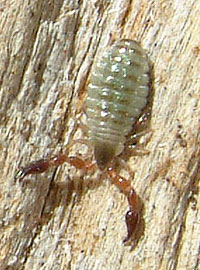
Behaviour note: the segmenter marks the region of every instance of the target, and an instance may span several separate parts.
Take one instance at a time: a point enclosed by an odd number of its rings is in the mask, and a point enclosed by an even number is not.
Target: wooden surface
[[[72,0],[29,1],[15,0],[13,1],[1,1],[0,10],[0,151],[0,269],[27,269],[116,270],[121,269],[154,270],[195,270],[200,269],[199,262],[200,204],[199,189],[199,159],[200,141],[199,128],[200,110],[199,105],[200,71],[200,0],[145,1],[132,1],[122,0],[114,1]],[[74,120],[81,107],[86,91],[86,83],[94,60],[113,39],[128,38],[139,40],[154,64],[155,88],[151,125],[153,134],[146,147],[151,154],[143,156],[133,156],[127,161],[136,175],[132,182],[143,203],[143,227],[134,248],[121,244],[126,232],[124,216],[128,207],[126,198],[105,178],[98,180],[98,172],[94,175],[83,176],[80,172],[66,164],[56,170],[40,175],[27,177],[23,183],[14,183],[14,176],[19,167],[33,160],[58,152],[70,143],[75,126]],[[82,133],[78,130],[74,137],[82,138]]]

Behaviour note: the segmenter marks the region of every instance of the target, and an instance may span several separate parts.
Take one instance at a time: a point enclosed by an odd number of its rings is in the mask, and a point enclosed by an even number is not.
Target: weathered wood
[[[200,228],[199,211],[200,199],[198,191],[200,142],[199,133],[200,37],[199,33],[200,25],[199,11],[200,0],[166,1],[80,1],[76,0],[60,1],[26,1],[17,0],[0,3],[0,81],[1,85],[0,98],[0,186],[0,269],[94,269],[121,269],[190,270],[199,269],[199,236]],[[154,66],[155,90],[151,124],[153,134],[146,147],[150,151],[150,155],[129,157],[128,163],[136,174],[132,182],[143,203],[143,226],[132,251],[130,246],[123,246],[122,240],[126,233],[124,215],[128,207],[126,199],[105,177],[98,181],[98,173],[84,178],[77,170],[67,165],[41,175],[27,177],[23,185],[14,181],[14,176],[19,167],[31,161],[65,149],[72,140],[75,124],[74,119],[79,112],[86,93],[86,85],[93,61],[113,39],[128,38],[139,40],[146,50]],[[82,138],[83,134],[78,130],[75,137]],[[76,152],[80,145],[73,148],[71,152]]]

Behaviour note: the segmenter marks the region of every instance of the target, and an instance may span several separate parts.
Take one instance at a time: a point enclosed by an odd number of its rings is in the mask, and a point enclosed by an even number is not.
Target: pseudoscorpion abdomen
[[[145,52],[136,41],[126,39],[116,42],[104,52],[100,60],[95,63],[91,73],[90,82],[88,86],[88,96],[86,102],[86,113],[88,117],[89,138],[94,146],[95,155],[99,167],[103,169],[112,158],[122,152],[126,136],[131,130],[133,125],[140,115],[147,103],[147,99],[149,92],[149,73],[150,69],[147,57]]]

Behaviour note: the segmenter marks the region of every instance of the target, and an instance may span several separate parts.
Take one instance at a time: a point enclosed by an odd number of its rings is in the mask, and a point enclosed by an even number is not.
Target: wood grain
[[[200,75],[200,21],[199,14],[200,0],[167,1],[123,0],[115,1],[59,0],[7,1],[3,0],[0,5],[0,150],[0,218],[0,269],[38,269],[82,269],[102,270],[106,269],[169,270],[193,270],[200,269],[199,262],[200,203],[199,188],[200,118],[199,95]],[[152,136],[146,147],[150,154],[143,156],[131,156],[127,162],[136,174],[132,182],[143,204],[143,228],[133,247],[123,245],[122,240],[126,233],[124,215],[128,207],[126,199],[105,177],[98,178],[99,172],[87,176],[66,164],[57,169],[41,175],[27,177],[23,183],[14,183],[14,176],[19,167],[33,160],[67,149],[73,137],[82,139],[83,135],[79,129],[76,131],[75,119],[80,110],[87,91],[86,87],[92,64],[109,43],[120,38],[129,38],[138,40],[147,52],[154,66],[154,86],[155,90],[151,122]],[[80,150],[80,145],[72,148],[71,153],[75,153]]]

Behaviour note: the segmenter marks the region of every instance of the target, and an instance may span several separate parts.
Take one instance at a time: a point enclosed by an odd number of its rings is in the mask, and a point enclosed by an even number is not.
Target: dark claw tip
[[[14,181],[18,181],[17,180],[21,181],[26,175],[26,173],[24,169],[23,168],[19,170],[16,174],[14,178]]]
[[[132,237],[135,230],[136,226],[138,222],[138,213],[133,210],[129,210],[126,214],[126,219],[127,231],[127,235],[123,241],[123,243],[125,243]]]

